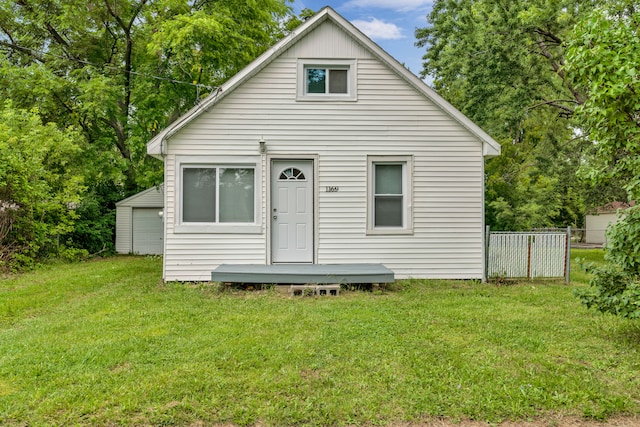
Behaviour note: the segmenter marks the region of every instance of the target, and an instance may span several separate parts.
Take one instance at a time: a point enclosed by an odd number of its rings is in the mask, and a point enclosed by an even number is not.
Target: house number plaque
[[[334,192],[338,192],[339,191],[339,187],[337,186],[326,186],[325,189],[326,192],[330,193]]]

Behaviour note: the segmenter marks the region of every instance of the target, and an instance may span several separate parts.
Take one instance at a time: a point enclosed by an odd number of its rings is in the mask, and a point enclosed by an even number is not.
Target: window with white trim
[[[319,100],[323,101],[336,100],[356,100],[356,60],[298,60],[298,100]]]
[[[305,92],[308,94],[348,94],[348,68],[329,68],[313,66],[305,67]]]
[[[412,232],[412,199],[411,182],[412,160],[411,156],[369,156],[368,161],[368,234],[403,234]]]
[[[255,223],[256,214],[255,209],[255,167],[251,166],[195,165],[183,165],[181,169],[182,178],[181,193],[181,222],[185,224],[194,223],[217,224],[240,224]]]

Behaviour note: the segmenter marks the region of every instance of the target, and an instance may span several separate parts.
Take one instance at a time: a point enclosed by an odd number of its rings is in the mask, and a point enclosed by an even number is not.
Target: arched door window
[[[305,176],[303,172],[297,168],[291,167],[285,169],[281,172],[279,176],[279,180],[306,180]]]

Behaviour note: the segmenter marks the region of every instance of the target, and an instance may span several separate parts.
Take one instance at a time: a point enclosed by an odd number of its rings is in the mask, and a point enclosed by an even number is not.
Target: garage
[[[143,191],[128,198],[116,203],[116,252],[123,254],[133,253],[138,254],[163,254],[163,220],[162,215],[164,199],[163,186],[158,186]]]

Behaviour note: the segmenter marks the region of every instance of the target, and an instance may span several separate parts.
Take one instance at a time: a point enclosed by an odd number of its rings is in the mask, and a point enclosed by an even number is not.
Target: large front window
[[[253,167],[193,166],[182,166],[182,223],[255,223],[255,171]]]

